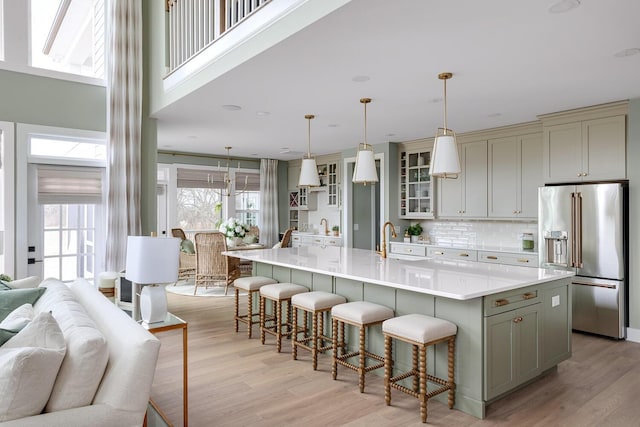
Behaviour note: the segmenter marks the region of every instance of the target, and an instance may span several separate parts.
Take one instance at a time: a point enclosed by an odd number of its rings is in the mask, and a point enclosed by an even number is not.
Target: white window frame
[[[14,122],[0,122],[0,137],[4,146],[4,157],[2,160],[2,172],[4,175],[4,198],[3,202],[4,216],[3,254],[4,258],[3,272],[11,277],[15,277],[15,255],[16,251],[15,238],[15,183],[14,176],[15,166],[14,162],[15,146]]]

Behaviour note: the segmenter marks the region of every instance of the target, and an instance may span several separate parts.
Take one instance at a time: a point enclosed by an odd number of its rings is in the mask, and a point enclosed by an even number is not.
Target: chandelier
[[[226,169],[222,169],[219,161],[217,171],[225,170],[224,174],[222,184],[219,188],[219,192],[221,199],[223,196],[227,197],[236,196],[242,194],[247,190],[248,180],[248,176],[245,176],[244,184],[243,188],[239,191],[236,180],[235,184],[231,177],[230,165],[231,161],[229,150],[233,147],[229,146],[224,147],[227,152],[227,160]],[[220,184],[220,181],[216,181],[215,176],[209,174],[207,177],[208,183],[212,185]],[[240,161],[238,161],[237,171],[240,171]]]

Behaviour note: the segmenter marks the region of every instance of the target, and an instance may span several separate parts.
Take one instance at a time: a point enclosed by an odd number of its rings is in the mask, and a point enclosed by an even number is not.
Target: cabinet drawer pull
[[[488,256],[485,258],[492,260],[496,260],[499,258],[496,256]]]
[[[519,323],[523,321],[523,317],[521,316],[514,318],[513,321],[515,323]]]
[[[435,255],[444,255],[444,252],[439,251],[435,251],[434,254]]]
[[[466,253],[460,253],[459,256],[466,257],[467,257],[470,255]]]
[[[528,292],[522,295],[523,299],[527,300],[530,299],[535,298],[537,296],[536,293],[532,292]]]
[[[523,263],[528,263],[529,261],[529,259],[519,259],[516,261]]]
[[[494,302],[494,303],[496,307],[504,306],[505,305],[509,304],[509,301],[506,299],[499,299]]]

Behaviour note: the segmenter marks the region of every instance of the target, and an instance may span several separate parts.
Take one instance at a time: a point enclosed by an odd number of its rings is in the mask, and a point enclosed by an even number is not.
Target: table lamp
[[[166,292],[163,286],[157,285],[176,282],[178,278],[180,238],[163,238],[144,236],[129,236],[127,243],[126,270],[125,277],[132,282],[132,317],[137,321],[141,317],[144,323],[154,323],[163,321],[167,313],[167,305]],[[141,285],[149,285],[143,287],[142,292],[138,293]]]

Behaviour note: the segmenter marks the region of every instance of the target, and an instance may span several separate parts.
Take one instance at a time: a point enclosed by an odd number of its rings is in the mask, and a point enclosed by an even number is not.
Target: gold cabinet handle
[[[496,256],[488,256],[485,258],[493,260],[498,260],[498,257]]]
[[[519,323],[523,321],[523,317],[521,316],[514,318],[513,321],[515,323]]]
[[[459,256],[466,257],[467,257],[470,255],[466,253],[460,253]]]
[[[534,298],[537,296],[536,293],[532,292],[528,292],[524,294],[523,293],[522,298],[526,300]]]
[[[519,259],[516,261],[524,263],[528,263],[529,261],[529,259]]]
[[[498,307],[503,306],[508,304],[510,302],[506,299],[499,299],[494,302],[494,303],[496,307]]]

